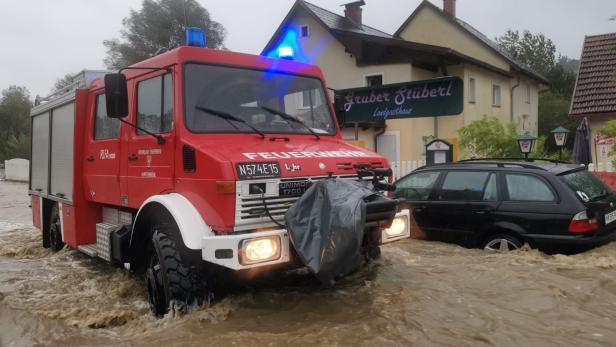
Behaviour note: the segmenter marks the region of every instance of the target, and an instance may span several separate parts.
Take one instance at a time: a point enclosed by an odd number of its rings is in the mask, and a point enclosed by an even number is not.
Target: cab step
[[[98,250],[97,245],[95,242],[94,244],[90,244],[82,245],[78,246],[78,250],[79,250],[87,255],[91,257],[96,257],[98,254]]]

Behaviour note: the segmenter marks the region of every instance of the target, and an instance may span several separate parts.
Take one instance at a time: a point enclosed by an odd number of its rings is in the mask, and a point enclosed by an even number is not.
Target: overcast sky
[[[93,69],[105,68],[102,61],[105,55],[103,40],[118,37],[122,19],[128,15],[129,9],[139,9],[142,0],[0,0],[0,90],[12,85],[26,86],[33,96],[37,94],[47,95],[55,80],[67,73],[79,71],[84,68]],[[554,41],[559,52],[573,58],[579,58],[584,36],[616,31],[616,21],[608,21],[609,17],[616,15],[616,0],[457,0],[457,15],[491,38],[501,35],[509,28],[543,33]],[[231,50],[249,53],[259,53],[293,4],[295,0],[196,0],[210,11],[213,19],[223,24],[228,32],[226,46]],[[422,0],[368,0],[363,12],[364,23],[392,34],[419,4]],[[344,11],[340,5],[350,0],[309,0],[313,3],[340,14]],[[430,0],[438,6],[442,7],[442,0]]]

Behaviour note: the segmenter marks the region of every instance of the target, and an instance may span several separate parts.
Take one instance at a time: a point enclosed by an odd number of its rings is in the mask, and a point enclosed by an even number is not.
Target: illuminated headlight
[[[390,227],[382,230],[382,238],[381,242],[386,243],[394,241],[405,238],[410,236],[410,231],[409,218],[410,214],[408,210],[404,210],[396,214],[396,215],[392,222]]]
[[[241,264],[246,265],[270,261],[279,259],[281,255],[281,243],[279,235],[258,238],[242,240],[240,246],[240,260]]]
[[[384,230],[387,236],[387,238],[392,238],[400,236],[406,232],[407,230],[407,220],[406,216],[395,217],[390,227]]]

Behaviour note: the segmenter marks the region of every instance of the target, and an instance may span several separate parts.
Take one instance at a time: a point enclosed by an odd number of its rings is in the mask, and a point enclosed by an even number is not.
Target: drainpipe
[[[374,151],[377,152],[378,152],[378,147],[377,142],[378,144],[377,138],[381,135],[383,135],[386,131],[386,123],[384,123],[382,128],[374,134]]]
[[[514,120],[514,91],[520,84],[520,77],[517,78],[517,82],[515,85],[511,87],[510,94],[510,122],[513,122]]]

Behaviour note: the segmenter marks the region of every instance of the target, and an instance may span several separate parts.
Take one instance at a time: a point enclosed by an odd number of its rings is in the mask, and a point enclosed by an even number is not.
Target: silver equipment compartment
[[[30,190],[44,194],[48,194],[48,182],[49,152],[49,130],[50,126],[49,117],[50,112],[48,111],[32,117],[32,141],[31,172]]]
[[[30,193],[55,200],[60,200],[69,203],[73,201],[74,169],[75,101],[76,90],[89,88],[91,82],[98,78],[102,78],[109,71],[83,71],[73,76],[73,81],[62,89],[44,98],[37,97],[34,107],[31,112],[32,120],[32,141],[31,169]]]
[[[75,112],[75,103],[72,102],[52,110],[51,119],[51,137],[50,194],[62,198],[72,200],[73,186],[74,136]]]

